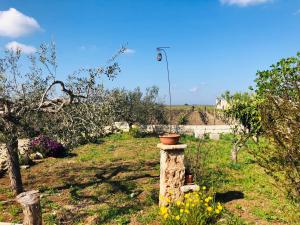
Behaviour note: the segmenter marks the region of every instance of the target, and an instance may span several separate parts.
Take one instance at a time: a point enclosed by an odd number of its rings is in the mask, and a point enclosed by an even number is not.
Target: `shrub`
[[[54,140],[53,140],[46,136],[41,135],[31,140],[30,145],[30,150],[33,152],[39,152],[45,157],[60,157],[66,154],[66,148],[60,143]]]
[[[139,127],[132,127],[131,129],[130,127],[129,133],[132,137],[137,138],[141,138],[145,136],[145,135],[141,130]]]
[[[180,115],[178,119],[178,124],[181,125],[186,125],[188,122],[188,115],[184,114],[185,115]]]
[[[277,63],[271,66],[271,70],[261,71],[257,73],[256,86],[256,91],[259,101],[258,107],[261,117],[263,128],[269,138],[269,142],[260,147],[259,151],[255,152],[255,156],[258,163],[266,169],[268,173],[272,175],[282,186],[286,188],[288,194],[300,201],[300,140],[300,91],[299,87],[300,83],[300,52],[297,56],[281,60]]]
[[[179,200],[175,202],[171,202],[169,208],[162,206],[160,209],[160,213],[162,217],[162,223],[165,225],[193,225],[200,224],[198,225],[205,224],[216,224],[222,213],[223,207],[219,202],[215,204],[213,197],[209,196],[205,189],[207,187],[203,186],[202,190],[191,192],[193,193],[186,193],[182,201]]]

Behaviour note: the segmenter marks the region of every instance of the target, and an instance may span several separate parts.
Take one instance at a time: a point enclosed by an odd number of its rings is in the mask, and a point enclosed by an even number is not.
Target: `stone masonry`
[[[165,145],[160,143],[156,146],[160,149],[160,197],[159,206],[167,206],[170,200],[171,201],[179,200],[182,194],[180,188],[184,185],[185,177],[184,154],[184,149],[188,146],[184,144],[172,145]]]

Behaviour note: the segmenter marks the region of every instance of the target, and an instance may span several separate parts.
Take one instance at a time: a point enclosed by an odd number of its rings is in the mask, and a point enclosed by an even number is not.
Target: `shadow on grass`
[[[215,197],[216,201],[223,203],[225,203],[235,200],[239,199],[243,199],[244,198],[244,194],[242,192],[238,191],[227,191],[229,192],[220,193],[216,193]]]
[[[101,223],[105,223],[120,217],[127,217],[131,214],[143,209],[148,206],[144,202],[148,200],[137,198],[145,190],[139,186],[146,180],[144,178],[149,178],[149,183],[147,180],[147,184],[151,184],[154,179],[156,184],[159,179],[159,175],[157,175],[157,169],[155,169],[159,163],[159,161],[149,161],[144,163],[136,162],[137,163],[128,162],[116,163],[108,165],[99,166],[88,166],[76,165],[75,167],[65,168],[56,174],[57,179],[65,182],[61,185],[54,186],[40,190],[42,192],[49,192],[50,188],[53,193],[63,192],[65,189],[69,192],[71,204],[78,205],[84,204],[99,205],[105,203],[108,208],[103,211],[95,212],[98,216]],[[151,201],[154,205],[158,200],[158,192],[150,190]],[[103,195],[96,191],[97,185],[103,185],[109,187]],[[119,199],[112,196],[119,196],[124,196]],[[87,187],[88,193],[83,190]],[[88,191],[92,189],[92,193]],[[85,176],[80,175],[85,174]]]

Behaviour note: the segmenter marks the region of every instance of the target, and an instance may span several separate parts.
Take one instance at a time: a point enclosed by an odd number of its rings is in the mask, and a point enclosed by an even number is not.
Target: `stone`
[[[2,177],[6,172],[8,168],[7,163],[6,147],[4,143],[0,143],[0,177]],[[26,154],[28,153],[29,139],[19,139],[18,142],[18,146],[19,152],[21,156]]]
[[[160,143],[156,145],[158,146],[157,147],[161,149],[162,150],[179,150],[177,149],[183,150],[188,146],[185,144],[169,145],[167,145]]]
[[[42,154],[40,152],[36,152],[30,155],[31,158],[36,160],[41,159],[43,159],[44,158]]]
[[[21,165],[20,168],[23,169],[27,169],[31,167],[28,165]]]
[[[219,140],[220,138],[220,134],[216,133],[210,133],[210,135],[209,136],[211,140]]]
[[[180,188],[184,185],[185,177],[184,154],[184,150],[187,146],[184,144],[172,145],[168,145],[158,144],[157,147],[160,148],[160,197],[159,206],[167,206],[170,201],[175,201],[181,198],[182,194]]]
[[[189,184],[191,185],[185,185],[180,188],[181,193],[184,193],[182,194],[190,192],[197,191],[200,189],[199,185],[193,184]]]

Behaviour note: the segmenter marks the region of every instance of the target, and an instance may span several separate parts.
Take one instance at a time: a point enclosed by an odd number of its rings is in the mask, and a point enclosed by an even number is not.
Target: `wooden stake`
[[[40,202],[40,196],[38,191],[34,190],[30,191],[19,194],[16,198],[16,201],[21,204],[23,208],[23,212],[24,216],[23,225],[42,225],[42,216]]]

